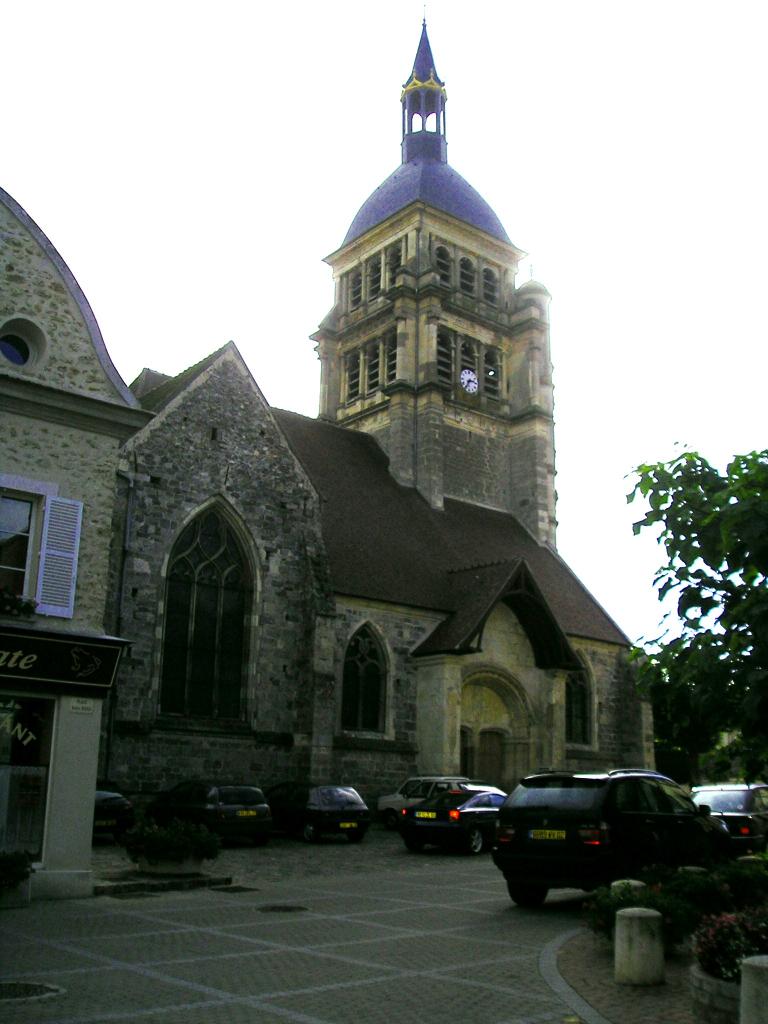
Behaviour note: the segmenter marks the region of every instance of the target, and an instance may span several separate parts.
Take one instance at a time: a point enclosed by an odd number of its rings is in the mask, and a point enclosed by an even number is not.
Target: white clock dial
[[[471,369],[465,368],[460,372],[460,385],[469,393],[475,393],[478,389],[478,378],[475,372]]]

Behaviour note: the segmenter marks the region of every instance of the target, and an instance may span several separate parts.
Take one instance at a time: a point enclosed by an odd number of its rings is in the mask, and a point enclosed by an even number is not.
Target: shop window
[[[566,743],[586,745],[591,742],[590,713],[590,693],[589,684],[583,672],[569,674],[566,681]]]
[[[341,724],[344,730],[383,732],[386,664],[383,650],[373,630],[365,624],[356,632],[350,641],[345,655],[343,675]]]
[[[473,263],[470,259],[464,257],[460,260],[459,269],[459,286],[461,291],[468,295],[475,295],[475,267]]]
[[[362,272],[356,271],[350,276],[350,308],[354,309],[360,306],[362,298]]]
[[[387,385],[395,382],[397,376],[397,338],[396,331],[392,330],[385,337],[386,380]]]
[[[366,362],[367,392],[369,393],[378,389],[380,385],[380,344],[378,340],[366,346]]]
[[[251,602],[251,576],[247,560],[232,528],[217,509],[209,509],[190,523],[183,531],[172,549],[167,576],[160,708],[163,713],[212,718],[237,718],[241,715],[247,658],[246,622]]]
[[[451,285],[451,259],[450,254],[447,248],[443,246],[439,246],[435,251],[435,265],[441,283],[447,285]]]
[[[370,260],[367,267],[368,281],[368,299],[376,299],[381,293],[381,255],[377,254],[374,258]]]
[[[484,365],[483,384],[484,392],[488,397],[498,398],[500,391],[500,363],[498,350],[489,347],[484,354]]]
[[[489,268],[485,268],[482,273],[483,289],[483,297],[486,302],[493,305],[497,304],[498,298],[498,279],[496,273]]]
[[[357,399],[360,394],[360,353],[357,351],[349,354],[346,361],[346,389],[347,401],[351,401]]]
[[[453,382],[454,371],[453,366],[453,338],[451,333],[446,327],[438,326],[437,343],[437,373],[438,381],[443,384],[451,385]]]
[[[0,489],[0,588],[15,595],[35,599],[37,614],[69,618],[73,615],[83,504],[42,491],[51,491],[52,485],[29,483],[30,492],[5,488]]]
[[[54,700],[19,696],[8,693],[0,696],[0,849],[9,852],[28,852],[35,861],[41,858],[54,718]]]

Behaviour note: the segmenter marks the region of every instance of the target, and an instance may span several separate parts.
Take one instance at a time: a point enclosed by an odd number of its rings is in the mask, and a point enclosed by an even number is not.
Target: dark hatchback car
[[[206,826],[209,830],[218,834],[222,839],[252,841],[260,846],[269,840],[272,827],[272,818],[270,808],[261,789],[249,784],[224,784],[195,780],[181,782],[156,797],[146,808],[146,816],[162,826],[176,819]]]
[[[298,782],[284,782],[268,789],[267,795],[272,811],[275,827],[285,832],[301,836],[308,842],[318,841],[322,835],[332,834],[343,835],[351,842],[361,842],[370,825],[371,817],[368,807],[354,788],[340,785],[316,785]]]
[[[727,857],[727,837],[721,823],[709,815],[707,808],[699,808],[675,781],[649,770],[627,769],[598,774],[550,773],[534,775],[523,779],[507,799],[499,813],[493,859],[505,877],[511,900],[522,906],[539,906],[551,888],[593,889],[619,879],[636,877],[638,872],[651,865],[706,865]]]
[[[104,788],[95,790],[95,798],[93,828],[93,837],[98,838],[111,836],[116,842],[122,842],[126,832],[135,825],[135,814],[132,802],[118,791]]]
[[[735,856],[765,851],[768,844],[768,785],[762,783],[746,784],[718,784],[697,786],[692,789],[692,798],[697,805],[709,806],[712,815],[721,819],[727,827],[732,851]]]
[[[494,839],[497,816],[507,794],[495,787],[475,785],[468,783],[458,783],[454,787],[416,805],[402,809],[399,824],[400,832],[406,847],[413,852],[421,851],[427,845],[450,847],[472,854],[478,854],[489,847]]]

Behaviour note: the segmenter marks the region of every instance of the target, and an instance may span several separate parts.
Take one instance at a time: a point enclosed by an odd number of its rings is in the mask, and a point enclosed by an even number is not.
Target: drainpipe
[[[135,479],[137,470],[135,453],[133,453],[134,467],[132,472],[117,470],[117,476],[127,482],[128,489],[118,576],[116,618],[115,622],[117,635],[121,637],[123,630],[124,591],[127,559],[129,551],[129,542],[132,530]],[[105,739],[104,764],[104,777],[109,781],[110,775],[111,752],[116,706],[116,698],[114,689],[110,689],[107,701],[107,717]]]

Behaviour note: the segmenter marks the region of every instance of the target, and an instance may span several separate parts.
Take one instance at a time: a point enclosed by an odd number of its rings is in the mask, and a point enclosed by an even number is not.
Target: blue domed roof
[[[512,244],[500,221],[489,205],[471,185],[445,162],[429,159],[412,159],[400,165],[366,201],[356,215],[342,244],[346,245],[413,202],[419,201],[443,211],[485,232],[507,244]]]

